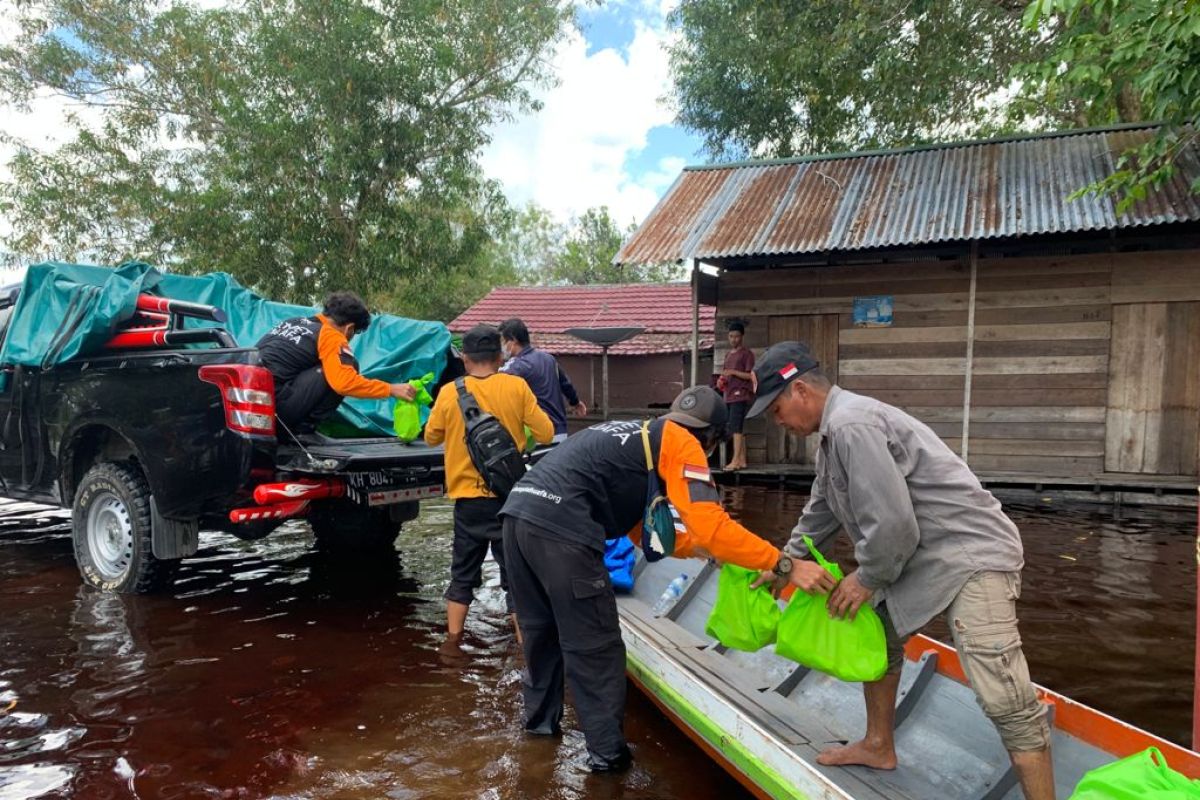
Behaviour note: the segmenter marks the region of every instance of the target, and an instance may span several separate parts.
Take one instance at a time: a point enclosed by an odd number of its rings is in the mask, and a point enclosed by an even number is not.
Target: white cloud
[[[642,220],[677,174],[683,159],[661,158],[657,170],[635,175],[627,169],[626,162],[645,148],[650,129],[673,122],[671,111],[661,100],[669,90],[669,69],[665,46],[668,37],[658,2],[638,3],[646,17],[638,22],[625,56],[612,48],[589,53],[583,34],[575,33],[558,49],[553,66],[560,84],[540,93],[542,112],[499,126],[481,159],[486,173],[502,182],[511,201],[521,203],[531,200],[564,220],[591,207],[606,205],[619,224]]]

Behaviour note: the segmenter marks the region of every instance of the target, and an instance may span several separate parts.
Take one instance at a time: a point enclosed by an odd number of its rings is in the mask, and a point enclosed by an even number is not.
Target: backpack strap
[[[465,376],[456,379],[455,384],[458,394],[458,404],[465,422],[469,425],[477,418],[482,414],[482,410],[479,406],[473,394],[465,387]]]
[[[641,436],[643,444],[646,466],[648,472],[654,472],[654,466],[649,433],[649,428],[650,420],[648,419],[643,422],[641,429]]]

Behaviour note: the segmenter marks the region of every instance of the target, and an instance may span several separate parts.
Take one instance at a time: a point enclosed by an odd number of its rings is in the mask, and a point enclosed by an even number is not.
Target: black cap
[[[757,382],[756,397],[746,416],[751,417],[759,415],[769,407],[779,393],[797,377],[818,367],[820,363],[814,359],[808,346],[804,342],[790,341],[771,346],[755,366],[754,372]]]
[[[462,351],[466,356],[474,358],[494,358],[500,354],[501,348],[499,331],[493,326],[481,324],[474,327],[464,335]]]
[[[675,398],[665,418],[689,428],[725,427],[728,416],[728,411],[721,395],[708,386],[697,386],[686,389]]]

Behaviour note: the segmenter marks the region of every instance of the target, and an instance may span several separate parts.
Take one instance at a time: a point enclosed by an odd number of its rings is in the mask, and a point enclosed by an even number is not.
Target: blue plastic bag
[[[605,547],[604,562],[610,576],[614,591],[625,593],[632,591],[634,580],[633,570],[636,560],[635,546],[629,538],[623,536],[619,538],[606,540]]]

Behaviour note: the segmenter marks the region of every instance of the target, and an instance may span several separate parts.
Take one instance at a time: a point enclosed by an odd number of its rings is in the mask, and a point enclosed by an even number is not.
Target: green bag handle
[[[809,552],[817,563],[837,579],[840,580],[844,577],[842,570],[838,564],[828,561],[815,546],[810,536],[803,535],[803,540]]]

